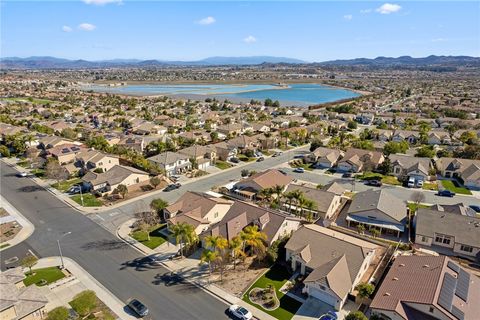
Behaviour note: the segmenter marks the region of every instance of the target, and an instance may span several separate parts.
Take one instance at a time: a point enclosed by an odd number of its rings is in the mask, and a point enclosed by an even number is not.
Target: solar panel
[[[446,273],[445,273],[443,281],[438,300],[438,304],[444,308],[448,310],[451,310],[452,306],[452,302],[455,291],[457,279],[450,274]]]
[[[452,306],[451,312],[455,318],[456,318],[460,320],[464,320],[465,319],[465,315],[464,312],[459,309],[455,306]]]
[[[470,274],[461,268],[458,274],[458,279],[455,294],[464,301],[467,302],[470,280]]]
[[[452,270],[458,273],[460,269],[460,266],[456,264],[452,261],[448,261],[447,266]]]

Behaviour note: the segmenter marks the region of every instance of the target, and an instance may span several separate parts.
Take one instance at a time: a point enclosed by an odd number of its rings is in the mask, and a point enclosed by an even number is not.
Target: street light
[[[60,255],[61,261],[61,269],[64,269],[65,268],[63,258],[62,252],[60,244],[60,240],[64,237],[72,233],[70,231],[65,233],[58,239],[57,238],[57,243]]]

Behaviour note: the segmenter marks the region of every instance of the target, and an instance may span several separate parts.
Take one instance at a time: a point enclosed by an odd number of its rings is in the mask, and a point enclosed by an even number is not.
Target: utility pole
[[[63,256],[60,243],[60,240],[64,237],[72,233],[70,231],[65,233],[58,239],[57,238],[57,243],[60,255],[61,261],[61,269],[64,269],[65,267],[63,259]]]

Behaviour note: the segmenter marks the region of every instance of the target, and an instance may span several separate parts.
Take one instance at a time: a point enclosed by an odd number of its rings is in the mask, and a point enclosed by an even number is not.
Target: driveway
[[[320,317],[322,315],[329,311],[334,311],[333,307],[313,297],[309,297],[302,305],[292,319],[293,320],[318,320]]]

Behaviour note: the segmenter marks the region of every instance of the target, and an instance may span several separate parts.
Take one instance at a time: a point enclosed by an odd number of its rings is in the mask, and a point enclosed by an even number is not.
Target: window
[[[326,287],[322,285],[320,285],[320,289],[326,291]]]
[[[442,235],[438,235],[435,237],[435,241],[436,243],[440,243],[444,244],[449,245],[451,240],[450,241],[450,237]]]
[[[219,214],[217,213],[219,212],[215,212],[214,214],[214,218],[217,218]]]
[[[460,250],[466,252],[472,253],[473,251],[473,247],[465,245],[461,245]]]
[[[427,240],[428,239],[424,236],[422,236],[421,240],[422,242],[426,242]]]
[[[430,306],[429,311],[431,313],[435,312],[434,311],[434,307]]]

